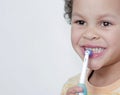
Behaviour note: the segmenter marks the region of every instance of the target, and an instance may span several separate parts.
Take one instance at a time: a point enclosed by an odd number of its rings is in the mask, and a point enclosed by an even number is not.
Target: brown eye
[[[111,25],[111,23],[106,21],[103,21],[101,25],[106,27]]]
[[[85,25],[87,23],[83,20],[79,20],[75,22],[80,25]]]

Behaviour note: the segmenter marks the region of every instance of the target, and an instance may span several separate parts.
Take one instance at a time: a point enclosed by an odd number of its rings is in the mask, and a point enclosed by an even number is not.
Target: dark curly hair
[[[64,16],[68,23],[71,24],[72,11],[72,6],[73,0],[63,0],[65,1],[64,10],[65,11]]]

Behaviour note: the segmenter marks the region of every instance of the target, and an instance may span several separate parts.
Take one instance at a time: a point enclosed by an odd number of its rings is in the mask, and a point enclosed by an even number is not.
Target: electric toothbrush
[[[86,50],[85,53],[84,62],[83,60],[83,65],[81,73],[81,75],[78,86],[82,87],[83,91],[84,92],[79,93],[79,95],[87,95],[87,89],[85,84],[85,80],[86,76],[87,68],[89,57],[90,56],[92,55],[92,51],[90,50]]]

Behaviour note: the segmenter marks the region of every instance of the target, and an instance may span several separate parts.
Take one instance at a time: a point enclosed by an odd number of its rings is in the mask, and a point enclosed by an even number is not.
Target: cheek
[[[106,34],[105,39],[105,41],[107,41],[109,53],[110,56],[114,56],[112,55],[115,54],[114,57],[116,58],[119,54],[120,56],[120,51],[119,53],[120,47],[120,42],[119,44],[120,38],[120,31],[118,30],[114,31],[110,31],[110,33]],[[115,55],[116,55],[116,56],[115,57]]]
[[[108,46],[112,47],[114,46],[112,45],[117,46],[120,39],[120,29],[117,25],[116,27],[114,27],[106,31],[102,31],[105,33],[101,34],[103,38],[106,42],[107,44],[108,42]]]
[[[119,50],[120,50],[120,41],[119,43],[120,39],[120,34],[117,35],[113,37],[111,35],[111,38],[109,42],[110,43],[110,47],[112,47],[114,51]]]
[[[111,46],[120,46],[119,42],[120,40],[120,30],[112,31],[115,32],[110,34],[112,35],[107,35],[110,47]]]
[[[75,45],[79,44],[80,39],[81,37],[81,33],[75,29],[71,29],[71,40],[73,45]]]
[[[77,36],[72,30],[71,36],[71,40],[72,44],[76,44],[78,40]]]

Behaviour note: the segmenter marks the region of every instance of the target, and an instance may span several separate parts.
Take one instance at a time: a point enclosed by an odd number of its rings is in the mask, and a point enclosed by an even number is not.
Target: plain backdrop
[[[0,95],[60,95],[61,91],[62,88],[65,82],[71,77],[79,73],[81,69],[81,61],[77,54],[74,51],[71,44],[70,31],[70,25],[67,24],[63,16],[64,12],[64,0],[0,0]]]

